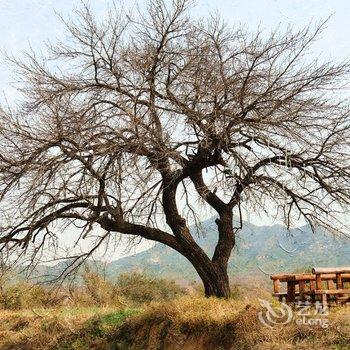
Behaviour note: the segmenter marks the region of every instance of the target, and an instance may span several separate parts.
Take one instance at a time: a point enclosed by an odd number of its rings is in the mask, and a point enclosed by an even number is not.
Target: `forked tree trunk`
[[[181,241],[182,250],[180,253],[188,259],[197,272],[203,283],[206,296],[214,296],[222,298],[230,298],[230,290],[229,279],[227,271],[228,262],[230,255],[235,243],[234,235],[231,229],[232,225],[232,218],[227,226],[222,224],[222,220],[217,221],[220,235],[219,240],[212,259],[207,255],[197,243],[193,239],[191,235],[183,236],[180,241]]]
[[[221,202],[215,206],[221,216],[215,221],[218,227],[219,237],[212,260],[195,241],[192,236],[186,224],[186,222],[178,213],[176,202],[176,187],[170,177],[164,186],[163,199],[163,206],[166,217],[166,222],[171,228],[181,248],[177,250],[190,261],[202,280],[204,287],[206,296],[214,296],[222,298],[230,298],[230,292],[229,280],[227,272],[228,261],[232,250],[235,244],[235,239],[233,231],[232,209],[226,206]],[[199,187],[203,186],[201,178],[193,176],[193,178]]]
[[[230,290],[229,279],[227,271],[228,263],[232,250],[235,244],[235,236],[233,231],[232,212],[229,210],[225,212],[222,212],[220,218],[216,219],[216,223],[218,227],[219,239],[212,260],[208,263],[206,268],[207,274],[202,275],[199,273],[203,282],[206,296],[213,296],[226,298],[230,297]]]
[[[194,256],[193,253],[190,259],[189,259],[193,266],[196,270],[203,283],[205,294],[208,297],[213,296],[221,298],[230,298],[230,290],[229,279],[226,266],[221,266],[216,263],[211,261],[209,257],[204,254]],[[196,250],[193,248],[192,253]]]
[[[211,296],[215,296],[221,298],[229,298],[230,296],[230,291],[229,278],[227,272],[228,271],[224,271],[218,267],[215,268],[215,272],[213,275],[203,278],[202,279],[203,284],[204,286],[205,294],[207,297]]]

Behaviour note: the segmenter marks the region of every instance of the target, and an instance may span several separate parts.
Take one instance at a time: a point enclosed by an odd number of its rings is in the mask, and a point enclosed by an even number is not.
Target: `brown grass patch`
[[[261,324],[257,317],[260,307],[257,302],[250,303],[240,300],[224,300],[194,296],[187,296],[165,303],[152,303],[138,316],[130,318],[118,331],[116,337],[116,343],[128,349],[143,350],[163,349],[214,350],[221,349],[244,350],[272,350],[289,349],[308,350],[312,349],[323,350],[350,350],[350,317],[348,308],[332,309],[329,316],[330,326],[326,330],[319,326],[312,326],[298,325],[294,322],[287,325],[279,325],[271,329]]]

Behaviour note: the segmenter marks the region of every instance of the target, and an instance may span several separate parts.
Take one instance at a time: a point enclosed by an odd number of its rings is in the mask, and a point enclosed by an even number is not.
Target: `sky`
[[[228,24],[235,25],[243,25],[253,32],[259,27],[268,32],[279,26],[283,28],[291,25],[296,29],[306,26],[311,22],[316,23],[329,18],[326,29],[318,43],[313,47],[313,54],[325,60],[332,59],[340,60],[350,56],[349,24],[350,12],[350,1],[346,0],[219,0],[198,0],[192,11],[195,16],[206,16],[210,13],[217,12],[223,17]],[[58,13],[65,17],[74,16],[73,9],[81,4],[78,0],[0,0],[0,50],[16,55],[21,51],[31,47],[37,52],[45,49],[44,43],[48,41],[54,42],[58,39],[64,39],[64,27],[59,18]],[[10,86],[16,80],[0,54],[0,103],[4,102],[5,98],[12,104],[18,96],[15,89]],[[108,6],[108,1],[96,0],[90,0],[90,5],[97,16],[102,18]],[[256,224],[264,224],[269,223],[268,219],[253,217],[249,220]],[[136,1],[125,1],[126,4],[137,4],[144,7],[144,0]],[[123,255],[122,251],[115,252],[115,257]],[[147,246],[141,246],[142,250]]]
[[[197,16],[205,16],[212,12],[217,11],[231,25],[243,24],[253,31],[259,26],[268,32],[279,25],[283,27],[290,24],[297,28],[303,27],[311,22],[316,22],[331,17],[321,39],[314,47],[315,53],[319,56],[326,59],[330,57],[338,59],[350,56],[350,47],[348,18],[350,18],[350,1],[345,0],[235,0],[198,0],[197,5],[193,10]],[[73,9],[81,4],[79,0],[0,0],[0,49],[15,54],[32,46],[36,51],[43,50],[45,41],[64,38],[64,28],[57,15],[74,16]],[[4,101],[4,92],[10,102],[16,98],[16,92],[8,86],[15,80],[8,66],[3,65],[0,57],[0,101]],[[97,16],[103,16],[108,6],[108,1],[96,0],[90,0],[90,4]],[[144,5],[144,0],[134,1],[126,1],[123,3]]]

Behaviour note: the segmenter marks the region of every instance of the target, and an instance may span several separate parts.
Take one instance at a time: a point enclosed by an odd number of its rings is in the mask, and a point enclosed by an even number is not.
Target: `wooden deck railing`
[[[317,300],[321,301],[324,305],[331,302],[342,303],[350,302],[350,285],[347,289],[345,285],[350,283],[350,267],[338,267],[336,268],[313,268],[312,273],[284,274],[272,275],[271,280],[273,281],[274,295],[281,300],[286,300],[286,302],[290,302],[310,300],[314,302]],[[283,288],[283,283],[285,283],[285,288]]]

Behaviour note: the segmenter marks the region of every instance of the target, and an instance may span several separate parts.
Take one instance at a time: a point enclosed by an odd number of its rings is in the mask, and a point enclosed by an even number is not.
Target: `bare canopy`
[[[162,243],[176,250],[190,261],[203,281],[206,294],[226,297],[230,294],[227,267],[238,228],[233,225],[233,214],[240,214],[242,208],[282,215],[288,227],[301,217],[314,228],[319,226],[345,233],[339,215],[349,209],[350,192],[349,145],[349,108],[341,99],[343,83],[348,79],[349,62],[332,63],[315,60],[307,53],[310,46],[317,38],[324,25],[293,31],[251,34],[240,28],[228,28],[217,16],[199,20],[191,18],[189,8],[191,1],[173,0],[171,4],[158,0],[151,0],[146,11],[127,15],[123,10],[114,9],[99,23],[86,6],[76,12],[77,22],[66,21],[68,40],[49,47],[50,55],[41,59],[33,53],[27,53],[24,59],[11,58],[22,80],[23,103],[14,109],[3,107],[0,113],[0,243],[3,251],[30,251],[37,255],[57,238],[51,224],[57,221],[81,227],[80,239],[90,236],[96,226],[105,230],[86,257],[105,240],[118,233],[131,238],[138,237]],[[208,256],[195,241],[188,227],[191,216],[196,217],[199,202],[217,211],[217,244],[213,256]]]

